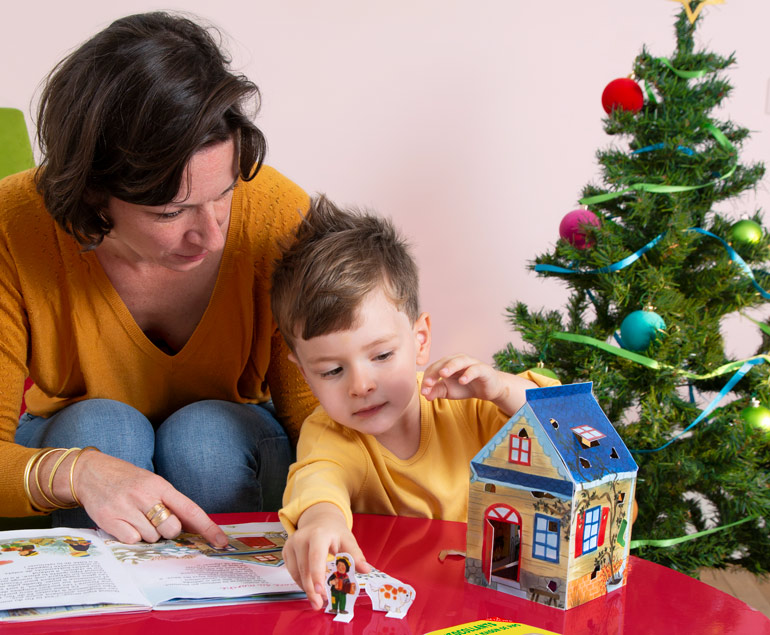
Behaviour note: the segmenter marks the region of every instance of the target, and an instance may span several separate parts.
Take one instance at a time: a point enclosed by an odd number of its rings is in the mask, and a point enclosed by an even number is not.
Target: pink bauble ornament
[[[577,209],[567,213],[562,220],[559,227],[559,233],[562,238],[578,249],[585,249],[593,246],[593,241],[586,238],[586,232],[590,226],[600,226],[600,219],[592,212],[586,209]]]
[[[609,114],[615,109],[619,109],[635,113],[640,111],[644,104],[644,98],[642,90],[636,82],[629,78],[619,78],[610,82],[605,88],[602,95],[602,104],[605,111]]]

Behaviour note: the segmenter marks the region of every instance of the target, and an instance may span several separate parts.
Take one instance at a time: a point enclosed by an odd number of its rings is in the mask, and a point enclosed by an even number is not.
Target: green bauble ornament
[[[543,376],[557,380],[559,380],[558,375],[553,371],[549,369],[544,367],[539,366],[528,369],[530,372],[539,374]]]
[[[664,320],[655,312],[638,310],[633,312],[626,317],[621,324],[620,333],[623,348],[633,351],[639,351],[646,350],[652,341],[657,337],[658,333],[666,328]]]
[[[740,415],[743,420],[753,428],[764,433],[765,438],[770,440],[770,409],[760,405],[758,399],[752,398],[751,405],[741,410]]]
[[[749,245],[758,243],[762,237],[762,227],[756,222],[749,220],[740,220],[733,225],[731,229],[731,238],[733,243],[739,245]]]

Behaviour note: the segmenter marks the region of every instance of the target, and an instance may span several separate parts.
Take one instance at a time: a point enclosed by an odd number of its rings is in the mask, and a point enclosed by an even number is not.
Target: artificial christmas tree
[[[715,110],[732,89],[722,75],[735,59],[695,49],[694,32],[704,13],[692,11],[688,1],[675,23],[677,49],[671,58],[656,57],[643,48],[633,66],[635,81],[644,88],[645,102],[639,111],[613,107],[605,119],[605,132],[617,137],[617,147],[597,152],[604,184],[584,187],[582,202],[600,221],[581,224],[582,242],[560,240],[554,250],[536,258],[535,271],[567,283],[571,292],[565,311],[531,311],[520,301],[508,309],[512,323],[526,344],[523,351],[510,344],[494,357],[499,368],[513,372],[544,365],[566,383],[593,381],[595,396],[640,465],[637,492],[640,512],[633,529],[638,555],[692,574],[700,567],[738,565],[756,573],[770,571],[770,443],[763,427],[746,410],[753,402],[770,407],[770,357],[761,353],[748,360],[731,360],[726,355],[719,322],[726,315],[766,302],[770,297],[764,288],[770,284],[765,267],[770,239],[755,211],[750,224],[741,226],[714,210],[714,205],[756,186],[764,174],[763,164],[742,165],[737,152],[749,131],[719,117]],[[624,346],[621,326],[631,315],[633,340]],[[695,539],[676,540],[716,526],[723,528]],[[649,543],[673,539],[669,545]]]

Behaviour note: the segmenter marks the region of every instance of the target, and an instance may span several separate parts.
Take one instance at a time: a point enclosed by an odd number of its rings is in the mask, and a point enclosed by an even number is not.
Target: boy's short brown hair
[[[408,244],[398,233],[390,221],[367,211],[342,210],[321,195],[312,200],[308,213],[298,227],[291,242],[278,260],[272,278],[271,301],[273,314],[279,329],[292,351],[297,337],[307,340],[322,335],[352,328],[357,320],[357,310],[366,295],[379,287],[398,309],[406,314],[413,324],[419,316],[419,281],[417,267],[409,252]]]

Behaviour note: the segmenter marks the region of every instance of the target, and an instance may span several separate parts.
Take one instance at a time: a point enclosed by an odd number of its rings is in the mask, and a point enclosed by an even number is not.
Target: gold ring
[[[150,520],[151,524],[156,528],[171,516],[171,511],[167,508],[163,506],[163,509]]]
[[[155,528],[168,518],[172,514],[163,503],[156,503],[145,515]]]

